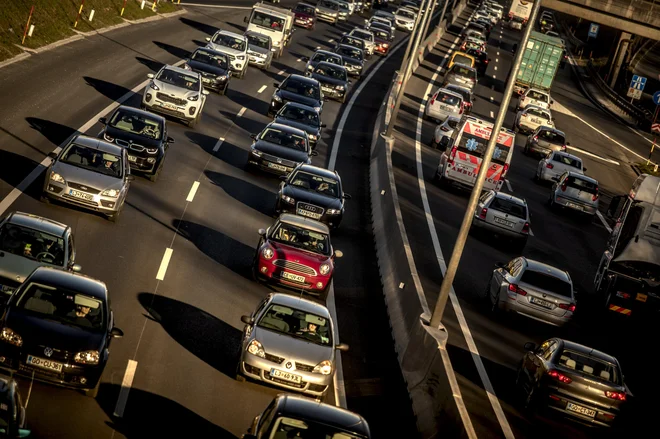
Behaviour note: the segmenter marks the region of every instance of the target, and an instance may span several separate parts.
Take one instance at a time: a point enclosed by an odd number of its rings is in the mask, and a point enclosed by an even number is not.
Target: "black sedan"
[[[317,80],[296,74],[291,74],[281,83],[274,83],[275,91],[272,97],[270,106],[266,114],[272,117],[286,102],[294,102],[309,106],[313,108],[320,114],[323,107],[323,98],[320,84]]]
[[[319,81],[322,90],[325,96],[337,100],[343,104],[348,94],[348,88],[351,82],[348,78],[347,68],[329,63],[323,62],[318,64],[313,72],[308,72],[307,75]]]
[[[526,343],[524,347],[526,352],[517,371],[516,385],[524,392],[526,408],[532,411],[544,410],[592,426],[609,427],[615,425],[628,398],[628,392],[619,363],[616,358],[586,346],[553,337],[537,347],[534,343]]]
[[[83,390],[89,396],[96,397],[102,373],[108,360],[110,341],[114,338],[123,336],[123,332],[114,326],[114,317],[108,302],[108,292],[105,283],[80,274],[48,267],[38,267],[25,281],[9,299],[0,322],[0,367],[37,379],[66,387]]]
[[[109,118],[102,117],[98,120],[104,126],[97,138],[113,143],[126,149],[131,169],[143,173],[150,181],[156,181],[162,169],[165,157],[170,144],[175,140],[167,135],[167,124],[165,118],[159,115],[132,107],[120,106],[112,114]]]
[[[308,137],[306,132],[297,128],[272,122],[257,135],[252,133],[251,138],[255,141],[251,146],[246,165],[247,170],[257,168],[267,172],[282,175],[287,175],[300,163],[311,164],[311,157],[318,154],[310,148]]]
[[[349,45],[342,44],[337,46],[334,50],[337,54],[341,55],[344,61],[344,65],[350,75],[360,77],[364,67],[364,51]]]
[[[314,108],[304,105],[292,102],[287,102],[278,112],[275,117],[274,122],[280,124],[291,126],[302,130],[306,132],[312,149],[314,149],[321,136],[321,131],[326,125],[322,124],[318,113]]]
[[[338,46],[345,45],[353,47],[362,50],[365,55],[368,59],[369,56],[363,39],[359,38],[349,35],[345,35],[336,43],[335,47],[340,47]]]
[[[308,60],[305,68],[305,72],[310,72],[314,70],[316,66],[319,62],[328,62],[336,64],[342,66],[344,65],[343,58],[339,55],[333,52],[328,51],[317,48],[314,54]]]
[[[466,53],[474,57],[476,62],[475,67],[479,76],[485,76],[488,65],[491,60],[488,56],[487,52],[478,50],[473,48],[469,48]]]
[[[281,177],[283,181],[280,186],[275,205],[275,211],[278,215],[282,213],[291,213],[311,218],[324,223],[333,228],[338,228],[343,217],[344,209],[344,200],[352,198],[349,194],[343,192],[341,181],[338,172],[306,164],[301,164],[287,177]]]
[[[226,92],[230,81],[231,75],[230,61],[226,54],[206,48],[198,48],[186,62],[183,67],[187,70],[191,70],[200,73],[204,88],[214,90],[223,96]]]
[[[14,379],[7,376],[0,376],[0,437],[5,438],[24,438],[29,436],[31,432],[25,428],[26,424],[26,410],[19,392],[18,385]]]

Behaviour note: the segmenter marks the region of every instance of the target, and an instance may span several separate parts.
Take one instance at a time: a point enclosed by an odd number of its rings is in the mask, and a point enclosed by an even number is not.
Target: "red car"
[[[270,228],[259,230],[260,238],[254,260],[253,273],[257,280],[278,284],[318,297],[325,301],[328,287],[331,282],[334,269],[334,259],[342,256],[342,252],[333,250],[330,241],[330,232],[327,225],[315,220],[291,214],[282,214]]]
[[[295,25],[312,31],[315,27],[316,20],[316,16],[315,7],[309,4],[300,1],[292,11],[295,15],[294,22]]]
[[[371,31],[374,35],[374,44],[375,42],[374,52],[378,54],[383,56],[388,54],[392,41],[391,34],[385,30],[373,28],[372,27]]]

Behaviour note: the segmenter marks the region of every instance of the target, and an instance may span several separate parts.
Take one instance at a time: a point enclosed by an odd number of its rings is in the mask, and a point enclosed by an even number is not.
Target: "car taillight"
[[[488,209],[484,207],[481,211],[479,215],[480,218],[482,219],[486,219]]]
[[[437,96],[438,93],[434,94],[432,98],[431,97],[430,105],[433,105]]]
[[[555,166],[551,163],[547,163],[546,166],[546,168],[551,169],[555,168],[553,167]]]
[[[566,151],[567,147],[567,145],[563,144],[565,145],[562,145],[561,149],[562,151]]]
[[[533,142],[538,142],[538,136],[536,135],[532,138]]]
[[[575,304],[559,304],[559,306],[562,310],[563,309],[567,310],[571,312],[575,312],[576,306]]]
[[[503,170],[501,176],[501,178],[504,178],[507,173],[509,168],[509,164],[505,163],[503,166]]]
[[[450,154],[449,163],[453,163],[457,150],[457,146],[453,146]]]
[[[441,131],[446,132],[450,131],[450,129],[446,127],[442,126],[440,127]]]
[[[617,400],[622,401],[626,401],[626,394],[622,392],[619,392],[605,391],[605,394],[608,398]]]
[[[565,192],[567,188],[567,186],[566,182],[564,182],[561,187],[562,192]]]
[[[464,110],[464,105],[462,105],[460,106],[459,115],[462,115]]]
[[[631,297],[632,296],[628,293],[623,292],[619,291],[617,291],[616,296],[620,298],[626,299],[630,299]]]
[[[596,188],[596,192],[592,197],[592,201],[596,201],[598,199],[599,195],[598,188]]]
[[[529,222],[525,222],[525,223],[522,229],[522,233],[529,233],[530,226]]]
[[[518,286],[519,285],[513,284],[509,284],[508,289],[510,291],[523,296],[526,296],[527,292],[523,289]]]
[[[547,372],[547,375],[561,382],[568,384],[572,382],[572,379],[565,375],[557,371],[557,370],[552,369]]]

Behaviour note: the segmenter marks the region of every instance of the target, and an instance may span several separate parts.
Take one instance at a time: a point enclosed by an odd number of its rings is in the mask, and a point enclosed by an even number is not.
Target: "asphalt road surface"
[[[265,115],[275,83],[292,73],[299,73],[306,63],[299,58],[311,55],[317,46],[327,48],[353,25],[318,23],[315,31],[297,30],[287,51],[265,72],[250,68],[244,80],[232,78],[227,96],[209,95],[200,124],[194,130],[170,120],[169,133],[175,140],[156,184],[139,177],[132,183],[127,203],[117,224],[76,208],[39,202],[42,176],[27,188],[16,189],[50,152],[77,131],[96,136],[102,126],[94,121],[116,101],[138,107],[146,75],[186,57],[219,28],[242,32],[247,9],[190,7],[184,16],[122,29],[88,38],[35,56],[4,68],[0,92],[7,104],[0,109],[0,211],[23,211],[47,217],[73,226],[78,260],[84,273],[107,282],[117,326],[125,331],[125,338],[114,341],[96,401],[77,392],[23,379],[19,380],[34,438],[163,437],[235,437],[244,433],[255,415],[281,390],[253,383],[237,383],[234,376],[242,327],[239,316],[250,313],[270,289],[251,281],[250,266],[258,238],[257,230],[273,223],[272,211],[279,180],[243,170],[251,140],[248,134],[259,132],[270,119]],[[412,437],[416,426],[393,348],[370,236],[368,193],[368,153],[374,118],[404,53],[401,49],[385,60],[355,101],[338,143],[335,168],[341,173],[345,190],[352,195],[341,229],[333,237],[333,245],[346,255],[337,264],[334,286],[340,338],[352,348],[342,356],[347,407],[366,416],[376,437]],[[326,167],[344,104],[326,102],[322,118],[328,125],[313,163]],[[166,248],[174,249],[163,281],[155,279]],[[122,382],[131,386],[125,405],[117,401]],[[185,201],[195,181],[201,182],[192,202]],[[381,60],[376,55],[368,62],[367,75]],[[135,370],[131,382],[125,382],[127,367]],[[230,4],[249,6],[254,2],[237,1]],[[326,401],[336,402],[332,390]],[[362,84],[354,81],[353,92]]]
[[[519,255],[506,242],[471,235],[468,239],[454,284],[457,300],[448,302],[443,321],[450,334],[448,349],[470,417],[480,438],[499,437],[600,437],[604,434],[544,416],[531,416],[522,409],[521,400],[514,387],[516,369],[523,353],[523,344],[528,341],[539,343],[550,337],[558,336],[582,343],[616,356],[621,362],[626,381],[636,398],[634,421],[627,432],[651,427],[643,421],[653,422],[652,407],[660,380],[648,373],[646,354],[653,333],[648,328],[636,327],[604,314],[593,292],[593,278],[609,234],[606,225],[597,217],[590,224],[565,213],[554,213],[546,207],[550,186],[535,184],[532,179],[539,160],[521,154],[526,136],[518,133],[505,191],[527,200],[532,216],[532,233],[523,255],[568,270],[579,293],[575,322],[566,328],[557,329],[529,319],[493,316],[484,298],[484,290],[496,262],[506,262]],[[435,124],[424,120],[418,140],[419,113],[438,65],[443,65],[450,50],[454,50],[460,28],[474,9],[468,7],[459,20],[414,75],[408,85],[398,121],[397,140],[393,153],[394,172],[406,228],[425,293],[430,304],[434,304],[442,281],[439,258],[448,263],[468,202],[469,192],[461,189],[442,189],[432,181],[441,154],[429,147]],[[558,74],[551,92],[555,102],[552,108],[556,126],[565,132],[573,153],[582,157],[589,174],[599,181],[601,196],[600,210],[604,213],[612,195],[627,193],[637,175],[630,165],[647,156],[650,145],[648,139],[611,119],[582,96],[573,81],[568,63]],[[522,34],[497,26],[491,33],[488,50],[491,61],[484,77],[480,77],[475,89],[474,115],[492,121],[499,110],[513,59],[512,46],[519,42]],[[507,110],[504,127],[512,127],[517,100],[514,96]],[[432,233],[438,238],[441,254],[434,251]],[[457,317],[457,308],[466,320],[463,325]],[[481,375],[486,374],[492,386],[485,385]],[[441,72],[432,90],[436,90],[442,78]],[[428,201],[428,211],[424,206],[423,195]],[[507,427],[512,434],[504,435]]]

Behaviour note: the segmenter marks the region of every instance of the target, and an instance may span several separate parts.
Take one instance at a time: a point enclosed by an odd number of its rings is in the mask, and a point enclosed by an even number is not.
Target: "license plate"
[[[321,218],[321,214],[310,212],[306,210],[302,209],[297,209],[297,214],[303,216],[308,217],[313,219],[317,219]]]
[[[305,278],[306,277],[295,274],[286,272],[281,272],[281,276],[286,279],[298,282],[303,283],[305,282]]]
[[[171,103],[162,103],[162,106],[165,108],[172,110],[177,110],[177,106]]]
[[[580,211],[583,210],[583,207],[577,204],[568,202],[567,205],[569,207],[573,209],[580,210]]]
[[[129,162],[137,162],[137,158],[138,157],[134,156],[129,155],[128,158]]]
[[[0,292],[5,293],[7,293],[12,294],[15,289],[15,288],[5,285],[0,285]]]
[[[532,118],[531,121],[536,124],[541,124],[542,122],[541,120],[536,118]]]
[[[285,166],[277,164],[272,163],[268,163],[268,167],[274,169],[281,171],[287,171],[287,169]]]
[[[543,307],[548,308],[548,309],[553,308],[553,304],[551,302],[545,301],[545,300],[533,297],[530,297],[530,302]]]
[[[455,166],[456,168],[460,170],[465,171],[471,172],[472,170],[472,168],[467,167],[457,163]]]
[[[202,82],[205,83],[209,83],[212,81],[208,78],[202,78]]]
[[[272,368],[270,372],[270,376],[277,378],[287,381],[299,384],[302,382],[302,376],[288,372]]]
[[[84,199],[90,201],[94,200],[93,199],[93,195],[71,189],[68,194],[74,197]]]
[[[597,411],[590,409],[568,402],[566,408],[567,410],[582,414],[586,416],[593,417],[595,417]]]
[[[494,221],[499,224],[501,224],[511,228],[513,227],[515,223],[513,222],[502,219],[503,218],[494,217]]]
[[[332,92],[333,90],[332,88],[328,87],[322,87],[322,90],[325,92]]]
[[[647,300],[647,294],[637,293],[636,298],[636,300],[642,302],[646,302]]]
[[[50,370],[58,372],[62,372],[63,364],[50,360],[44,359],[30,355],[28,355],[27,359],[27,363],[31,365]]]

